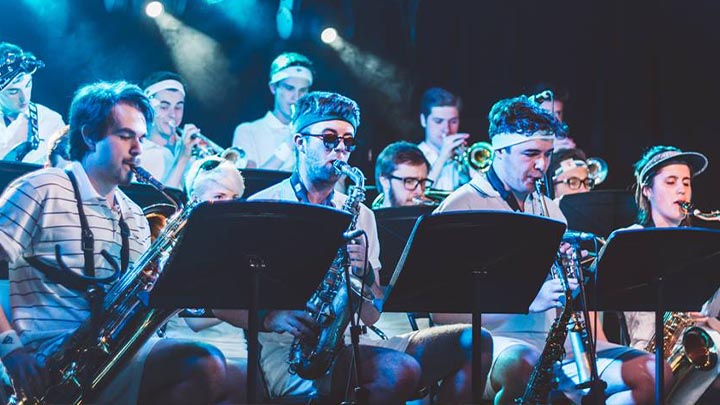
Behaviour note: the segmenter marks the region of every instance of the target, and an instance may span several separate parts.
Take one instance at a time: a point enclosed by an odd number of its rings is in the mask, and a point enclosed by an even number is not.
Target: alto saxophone
[[[198,202],[194,201],[168,219],[166,226],[149,248],[110,289],[104,299],[102,312],[95,321],[87,320],[65,340],[58,350],[47,357],[46,366],[51,382],[49,387],[41,398],[34,398],[35,403],[73,403],[89,402],[104,388],[114,375],[163,324],[180,310],[158,309],[149,307],[148,302],[149,295],[157,280],[162,274],[161,261],[172,254],[174,246],[181,236],[188,217]],[[140,167],[133,167],[139,180],[148,179],[149,174]],[[148,183],[157,186],[158,182],[150,177]]]
[[[319,333],[310,339],[295,338],[289,353],[289,371],[296,374],[305,379],[316,379],[326,374],[330,368],[343,344],[344,332],[350,321],[351,315],[358,307],[360,296],[353,285],[352,294],[348,293],[344,270],[345,266],[349,266],[349,257],[345,247],[341,247],[338,252],[323,280],[306,304],[306,308],[309,314],[320,327]],[[335,160],[333,165],[337,172],[347,175],[354,184],[351,188],[347,199],[342,209],[353,215],[348,231],[355,229],[362,202],[365,198],[365,177],[359,169],[351,167],[347,163]],[[360,284],[359,291],[363,290]]]

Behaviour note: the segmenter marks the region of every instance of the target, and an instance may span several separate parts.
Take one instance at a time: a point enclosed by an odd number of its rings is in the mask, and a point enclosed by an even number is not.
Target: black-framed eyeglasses
[[[564,179],[555,181],[554,184],[565,184],[572,190],[577,190],[581,188],[581,185],[585,185],[586,189],[592,189],[595,184],[595,180],[589,177],[582,180],[577,177],[571,177]]]
[[[392,180],[398,180],[402,181],[405,189],[409,191],[415,191],[420,184],[425,189],[430,188],[434,181],[426,178],[422,179],[413,177],[399,177],[391,175],[388,177]]]
[[[337,148],[339,144],[341,139],[344,144],[347,151],[349,152],[353,152],[357,145],[356,142],[355,137],[349,135],[340,137],[337,133],[331,132],[328,132],[321,134],[301,133],[301,135],[306,136],[316,137],[321,139],[326,148],[330,150]]]

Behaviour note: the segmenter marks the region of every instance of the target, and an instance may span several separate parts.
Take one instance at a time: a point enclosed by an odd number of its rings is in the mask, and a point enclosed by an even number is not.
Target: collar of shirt
[[[435,149],[432,145],[425,141],[424,141],[419,144],[418,143],[418,148],[422,151],[426,158],[431,164],[432,166],[437,159],[439,155],[439,151]]]
[[[280,121],[272,112],[273,111],[268,111],[265,116],[264,119],[268,126],[272,129],[280,129],[289,130],[291,126],[290,124],[285,124]]]
[[[299,202],[310,203],[307,189],[300,179],[299,173],[296,171],[294,171],[291,176],[289,180],[293,190]],[[321,205],[332,207],[336,206],[333,204],[334,195],[334,188],[325,200]]]
[[[89,201],[93,202],[95,201],[106,202],[105,198],[100,195],[93,187],[85,170],[79,161],[73,161],[67,168],[72,171],[76,178],[81,198],[84,201]],[[114,192],[114,199],[115,203],[113,209],[117,212],[122,212],[127,210],[127,209],[122,198],[118,198],[118,189],[116,188]]]
[[[4,126],[4,127],[8,127],[20,117],[20,115],[24,115],[25,117],[29,119],[29,107],[26,107],[24,111],[20,112],[18,116],[14,119],[12,119],[8,125],[7,121],[9,118],[5,116],[3,112],[0,109],[0,118],[3,118],[0,120],[0,124]]]

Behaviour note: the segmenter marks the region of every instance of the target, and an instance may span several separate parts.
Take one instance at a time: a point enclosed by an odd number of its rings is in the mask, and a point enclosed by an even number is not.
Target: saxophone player
[[[636,229],[654,227],[662,228],[690,226],[693,219],[684,207],[679,203],[690,203],[692,199],[692,179],[703,172],[709,163],[705,155],[695,152],[687,152],[671,146],[655,146],[648,149],[635,164],[635,197],[638,208],[637,223],[625,229]],[[673,393],[668,399],[670,403],[716,403],[720,398],[720,384],[717,380],[720,370],[720,366],[716,365],[707,371],[693,370],[686,378],[679,382]],[[646,348],[656,332],[654,312],[625,312],[631,346],[641,349]],[[708,324],[708,313],[690,312],[696,327],[701,326],[709,333],[716,347],[720,344],[720,334]],[[717,293],[716,293],[706,307],[717,307]],[[672,375],[672,371],[666,371],[666,376]]]
[[[11,322],[3,315],[0,319],[0,356],[11,377],[18,397],[37,398],[42,396],[50,380],[57,382],[60,376],[49,376],[43,364],[71,334],[91,316],[101,316],[102,308],[96,299],[86,296],[84,288],[76,282],[78,274],[102,278],[111,274],[113,265],[129,268],[149,245],[148,225],[141,209],[117,187],[131,183],[132,171],[142,150],[141,141],[146,135],[154,114],[149,100],[138,87],[124,82],[100,82],[80,88],[71,103],[69,140],[71,164],[66,169],[48,168],[33,172],[13,182],[0,198],[0,257],[10,263]],[[110,403],[211,403],[224,398],[225,361],[218,350],[210,346],[168,340],[147,342],[105,388],[90,398],[84,397],[87,402]]]
[[[361,337],[361,347],[363,380],[361,384],[369,391],[368,403],[402,403],[414,395],[421,381],[444,380],[439,395],[441,403],[467,403],[470,397],[469,375],[470,344],[462,345],[461,334],[470,328],[453,326],[394,337],[384,341]],[[344,205],[348,197],[333,189],[339,177],[332,165],[335,160],[346,162],[356,143],[356,133],[359,122],[359,108],[353,100],[335,93],[310,92],[298,101],[292,122],[295,134],[293,138],[297,153],[297,162],[292,177],[249,198],[252,199],[281,200],[339,207]],[[304,311],[270,311],[261,322],[260,342],[262,347],[260,362],[270,394],[275,397],[318,393],[336,402],[342,399],[350,377],[348,373],[352,352],[348,346],[341,350],[328,374],[310,382],[288,372],[287,359],[294,337],[302,338],[317,333],[313,319]],[[357,228],[367,233],[367,244],[361,239],[359,243],[347,245],[354,274],[362,275],[366,270],[372,273],[367,279],[376,297],[380,297],[379,280],[379,250],[375,219],[371,210],[361,203],[357,219]],[[247,315],[241,311],[216,311],[217,316],[239,326],[246,327]],[[363,305],[362,321],[371,326],[379,318],[379,311],[372,305]],[[484,347],[490,347],[488,335]]]
[[[500,210],[547,216],[566,222],[557,203],[538,193],[535,186],[547,171],[555,139],[566,134],[566,127],[551,114],[524,96],[497,101],[489,113],[489,134],[495,154],[491,168],[484,174],[455,191],[438,207],[437,212],[468,210]],[[494,345],[493,361],[484,397],[497,403],[513,403],[523,395],[532,370],[538,360],[555,315],[556,308],[564,306],[560,298],[565,294],[559,279],[548,278],[528,309],[529,315],[483,314],[483,325],[492,333]],[[653,396],[652,381],[652,356],[616,345],[598,342],[598,372],[608,385],[605,392],[608,402],[625,403],[652,402]],[[555,373],[559,380],[559,389],[574,401],[579,401],[580,393],[574,387],[578,382],[569,342],[565,342],[567,356]],[[434,322],[444,324],[467,322],[471,319],[469,314],[434,314]],[[647,366],[637,373],[631,372],[637,364]],[[577,288],[577,281],[570,278],[570,289]],[[560,248],[563,254],[570,247],[564,243]]]

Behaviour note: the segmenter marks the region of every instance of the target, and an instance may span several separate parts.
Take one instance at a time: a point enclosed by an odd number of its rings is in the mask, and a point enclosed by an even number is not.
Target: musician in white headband
[[[558,198],[564,195],[588,192],[595,186],[595,179],[591,177],[588,167],[587,158],[583,150],[575,148],[557,150],[553,153],[548,171],[548,176],[551,180],[552,184],[553,198]]]
[[[295,157],[293,139],[294,132],[290,125],[293,107],[299,98],[308,93],[313,83],[314,74],[312,62],[306,57],[298,53],[288,52],[280,55],[273,61],[270,69],[268,85],[274,99],[273,109],[257,120],[240,124],[235,130],[233,141],[233,145],[245,150],[248,161],[247,167],[253,167],[271,170],[291,171],[295,163]]]
[[[181,127],[183,119],[186,93],[185,87],[180,76],[174,73],[161,71],[153,73],[144,80],[141,87],[150,99],[155,112],[155,117],[151,130],[143,143],[143,152],[141,156],[142,165],[167,186],[180,188],[182,184],[182,177],[189,164],[193,161],[192,151],[194,146],[200,144],[201,140],[192,136],[200,132],[199,128],[193,124],[186,124]]]

